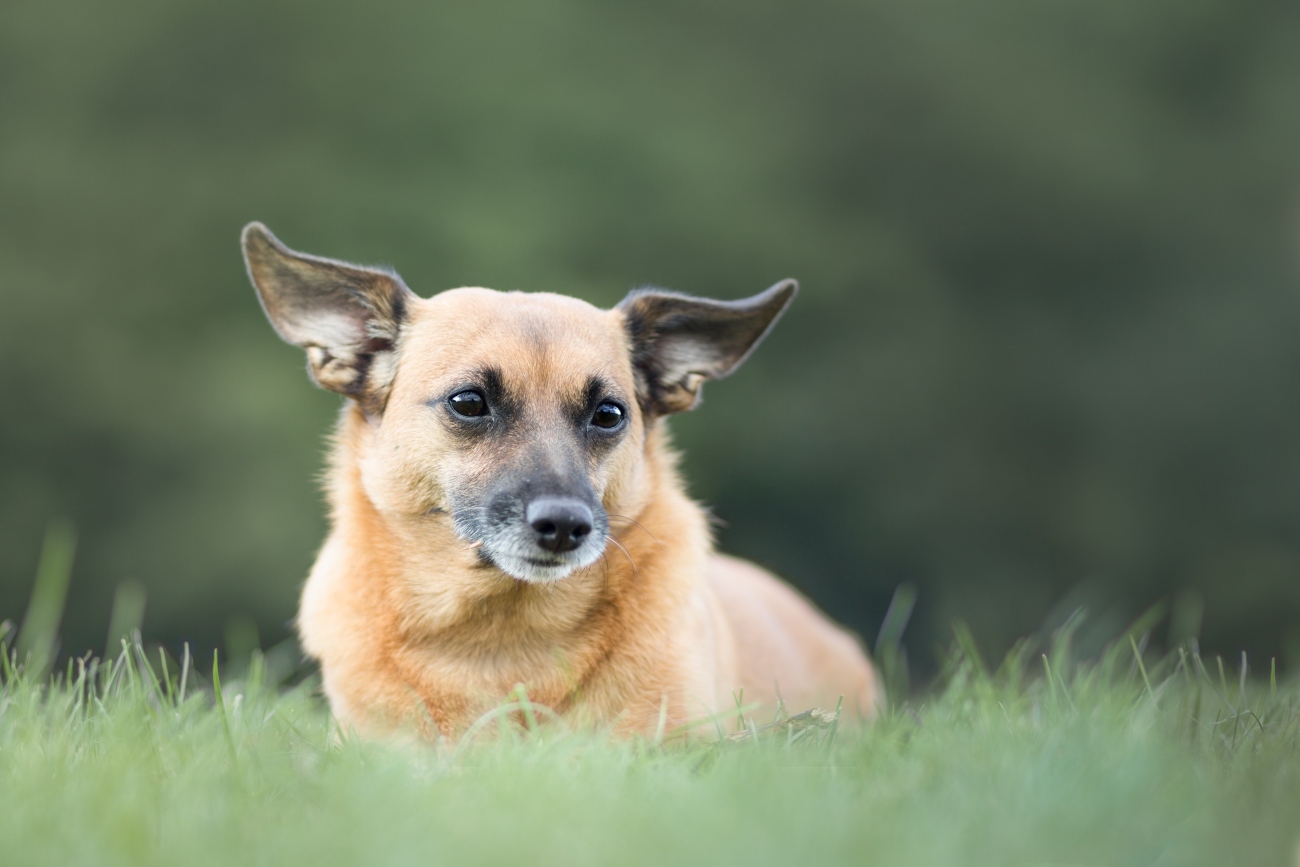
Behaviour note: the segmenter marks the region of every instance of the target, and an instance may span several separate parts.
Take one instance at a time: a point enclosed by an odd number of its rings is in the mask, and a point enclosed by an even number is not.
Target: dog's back
[[[845,715],[862,719],[872,718],[883,699],[876,675],[854,636],[836,626],[810,602],[783,581],[751,563],[717,553],[709,559],[708,579],[729,624],[734,646],[734,679],[737,687],[743,687],[745,704],[756,702],[765,707],[774,707],[778,698],[788,711],[795,712],[814,707],[832,710],[843,697]]]

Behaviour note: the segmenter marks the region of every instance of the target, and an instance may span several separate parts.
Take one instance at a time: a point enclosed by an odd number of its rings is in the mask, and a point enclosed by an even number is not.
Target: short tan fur
[[[772,709],[779,692],[788,710],[833,706],[842,694],[849,716],[868,719],[883,699],[875,672],[856,641],[782,581],[751,564],[714,553],[705,512],[686,495],[662,419],[696,404],[703,380],[729,375],[774,324],[797,291],[788,280],[749,300],[720,302],[657,291],[636,292],[611,311],[565,296],[463,288],[420,299],[393,273],[305,255],[288,249],[256,222],[243,231],[247,267],[267,316],[283,338],[305,349],[315,382],[350,397],[338,421],[326,483],[332,528],[304,587],[298,624],[304,647],[321,665],[325,693],[342,724],[372,736],[411,730],[454,738],[523,683],[529,698],[580,725],[604,726],[623,734],[668,731],[734,708],[734,693]]]

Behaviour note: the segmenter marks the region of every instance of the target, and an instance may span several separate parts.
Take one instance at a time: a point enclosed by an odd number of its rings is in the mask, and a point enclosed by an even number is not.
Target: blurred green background
[[[723,518],[722,546],[778,570],[871,641],[896,585],[920,589],[906,644],[923,672],[959,617],[992,655],[1085,603],[1103,625],[1172,598],[1188,631],[1202,602],[1206,649],[1300,661],[1300,14],[1297,3],[1206,0],[676,2],[120,2],[5,0],[0,16],[0,617],[21,617],[47,523],[66,516],[81,530],[64,631],[64,651],[103,647],[114,587],[135,580],[148,588],[147,636],[211,647],[232,622],[255,622],[266,645],[288,636],[298,588],[325,530],[315,478],[338,398],[310,387],[300,351],[279,342],[258,309],[238,256],[239,227],[259,218],[299,250],[395,266],[421,295],[463,284],[569,293],[606,306],[645,282],[731,299],[795,275],[805,290],[784,322],[736,378],[707,387],[703,409],[673,421],[694,493]]]

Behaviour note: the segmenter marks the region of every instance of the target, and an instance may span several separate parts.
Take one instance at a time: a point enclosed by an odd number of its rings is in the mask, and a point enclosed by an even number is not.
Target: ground
[[[1269,678],[1244,678],[1188,649],[1139,662],[1137,640],[1126,634],[1100,660],[1072,661],[1066,635],[1045,656],[1025,646],[992,672],[971,652],[955,649],[948,672],[927,697],[896,703],[866,731],[778,726],[755,737],[733,735],[771,722],[739,714],[706,726],[691,742],[614,742],[596,733],[533,725],[528,713],[501,714],[482,728],[485,736],[459,746],[364,743],[336,731],[310,679],[291,689],[276,684],[257,654],[240,677],[220,685],[132,645],[115,660],[87,669],[76,663],[52,678],[23,670],[11,649],[0,679],[0,863],[19,865],[553,864],[1224,865],[1294,865],[1300,852],[1300,689]]]

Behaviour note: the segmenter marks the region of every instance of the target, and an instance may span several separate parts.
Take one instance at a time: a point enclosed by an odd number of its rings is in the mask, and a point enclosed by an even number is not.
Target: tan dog
[[[609,312],[565,296],[463,288],[420,299],[393,273],[300,254],[284,246],[257,222],[243,230],[244,259],[267,316],[283,339],[304,348],[316,383],[351,398],[339,421],[327,484],[333,527],[304,588],[299,623],[305,649],[321,663],[325,692],[338,719],[366,734],[410,726],[452,738],[523,683],[530,699],[582,724],[611,726],[620,733],[650,733],[735,709],[733,691],[774,708],[779,690],[787,708],[833,707],[842,694],[849,714],[869,718],[882,698],[875,673],[856,642],[783,582],[748,563],[713,553],[705,512],[684,494],[662,418],[697,404],[702,380],[730,375],[771,328],[797,291],[787,280],[750,299],[726,303],[659,291],[637,291]]]

